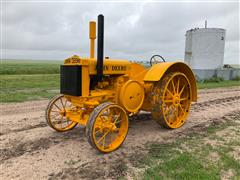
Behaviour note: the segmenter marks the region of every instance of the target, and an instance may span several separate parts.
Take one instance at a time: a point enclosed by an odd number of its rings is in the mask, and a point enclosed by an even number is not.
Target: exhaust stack
[[[97,72],[97,79],[98,81],[102,81],[103,75],[103,65],[104,49],[104,17],[101,13],[99,16],[98,14],[98,29],[97,34],[98,32],[97,37],[97,68],[96,66]]]

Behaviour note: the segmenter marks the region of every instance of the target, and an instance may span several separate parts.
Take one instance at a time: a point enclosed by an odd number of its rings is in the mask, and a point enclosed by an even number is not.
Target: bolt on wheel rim
[[[66,131],[72,129],[77,123],[70,120],[66,117],[66,113],[67,109],[72,109],[74,108],[71,103],[71,102],[67,100],[64,96],[60,96],[57,98],[52,102],[51,103],[48,110],[48,116],[47,114],[48,119],[47,119],[51,127],[58,131]]]
[[[116,149],[121,145],[125,138],[127,134],[128,130],[128,119],[126,113],[122,108],[117,105],[110,105],[102,110],[98,115],[94,124],[93,129],[93,139],[96,146],[100,151],[104,152],[108,152],[112,151]]]
[[[162,111],[164,119],[168,126],[172,128],[177,128],[181,126],[186,120],[187,116],[189,113],[191,102],[191,90],[189,81],[185,75],[181,73],[175,73],[169,80],[166,85],[164,91],[162,101]]]

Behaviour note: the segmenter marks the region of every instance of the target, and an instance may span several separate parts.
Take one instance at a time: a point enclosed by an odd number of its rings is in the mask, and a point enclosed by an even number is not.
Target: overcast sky
[[[51,59],[62,60],[72,55],[76,54],[85,57],[89,56],[88,22],[91,20],[97,20],[97,15],[101,13],[105,16],[105,57],[133,60],[148,60],[154,54],[161,54],[167,61],[184,60],[185,38],[185,34],[187,30],[197,27],[204,27],[204,21],[208,20],[208,27],[223,28],[227,30],[226,34],[225,57],[224,63],[235,64],[239,63],[239,2],[224,2],[220,3],[214,2],[187,2],[183,3],[171,2],[124,2],[120,3],[100,2],[84,2],[31,2],[3,1],[1,9],[2,23],[2,59]]]

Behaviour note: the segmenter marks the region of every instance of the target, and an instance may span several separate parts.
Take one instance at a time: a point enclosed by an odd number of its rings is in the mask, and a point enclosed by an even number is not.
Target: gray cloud
[[[184,55],[185,37],[186,30],[196,27],[204,27],[204,19],[208,19],[208,27],[217,27],[227,29],[227,35],[225,53],[225,63],[239,63],[239,3],[200,3],[196,2],[190,3],[156,3],[151,2],[125,3],[104,3],[52,2],[18,2],[3,2],[2,13],[2,40],[3,58],[52,59],[63,59],[73,54],[77,54],[87,57],[89,52],[88,27],[88,21],[92,20],[96,20],[97,15],[101,13],[105,15],[105,55],[114,58],[122,58],[132,60],[146,60],[153,54],[160,54],[170,61],[178,59],[183,59]]]

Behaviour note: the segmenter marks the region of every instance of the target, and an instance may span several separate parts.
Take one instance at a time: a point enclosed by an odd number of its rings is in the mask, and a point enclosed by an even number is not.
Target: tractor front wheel
[[[104,103],[103,103],[96,107],[90,115],[86,129],[86,135],[91,146],[95,148],[99,151],[105,153],[113,151],[120,147],[121,145],[124,141],[127,135],[128,131],[128,117],[125,110],[120,106],[116,104],[108,102]]]
[[[173,129],[181,127],[185,122],[189,113],[191,104],[191,95],[192,97],[191,89],[191,85],[186,75],[180,72],[175,72],[167,74],[160,82],[159,82],[155,84],[153,91],[153,96],[152,115],[154,120],[159,124],[165,127]]]
[[[78,123],[70,120],[71,119],[66,118],[66,110],[70,108],[73,108],[72,104],[63,96],[65,95],[57,95],[50,101],[45,112],[45,117],[47,122],[50,127],[59,132],[63,132],[68,131],[74,128],[77,124]]]

